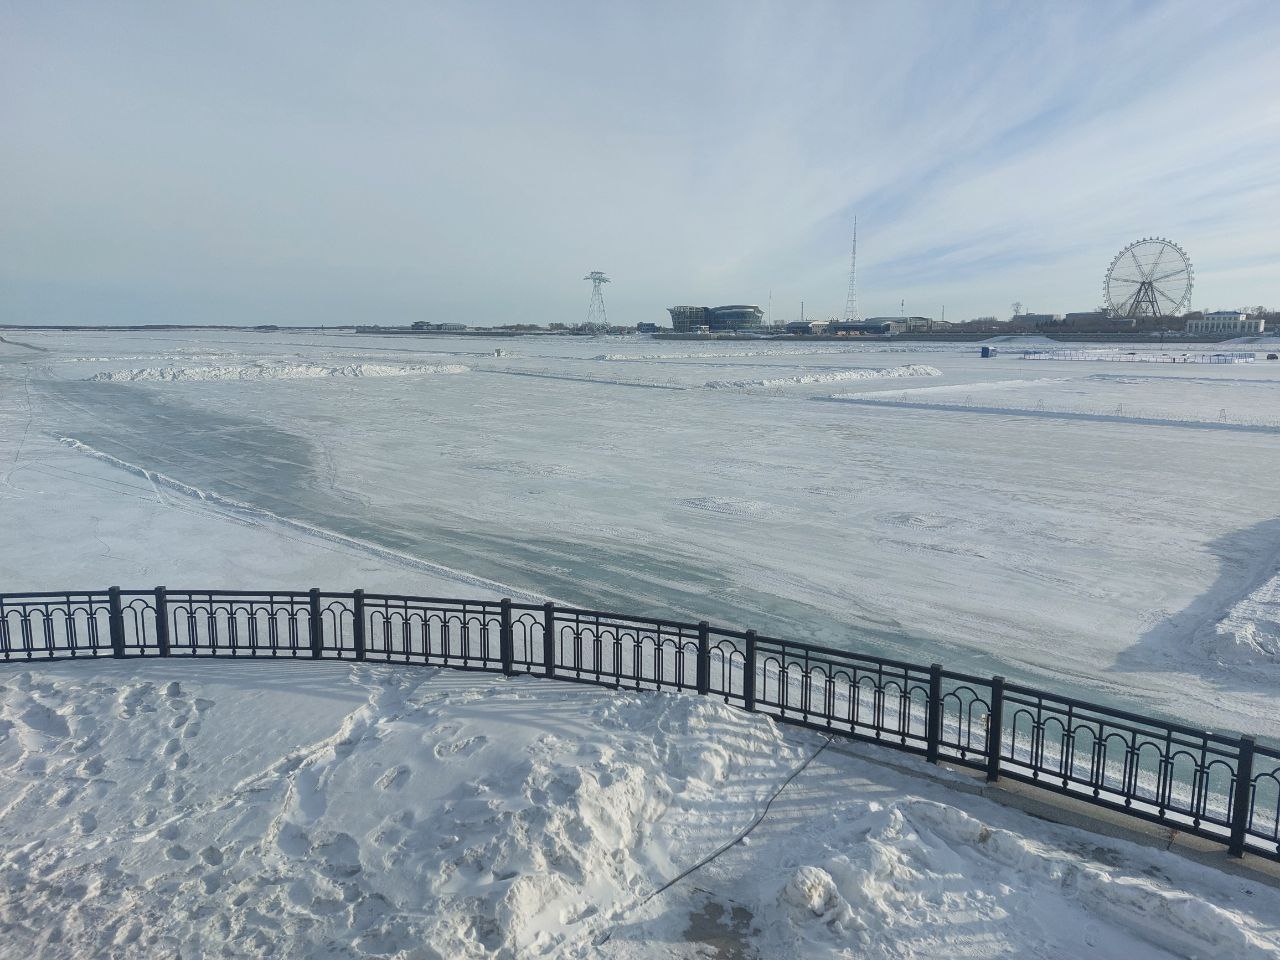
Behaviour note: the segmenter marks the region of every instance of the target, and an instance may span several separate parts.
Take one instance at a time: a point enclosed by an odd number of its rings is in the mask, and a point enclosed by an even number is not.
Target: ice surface
[[[313,332],[23,333],[0,345],[0,580],[6,590],[164,583],[170,586],[377,588],[432,594],[543,597],[589,606],[713,622],[1015,678],[1220,729],[1280,735],[1272,698],[1279,671],[1267,633],[1276,619],[1274,593],[1262,588],[1280,573],[1280,363],[1124,371],[1106,363],[980,359],[975,345],[654,342],[646,339],[371,337]],[[321,376],[134,379],[141,370],[326,370]],[[887,378],[866,374],[924,362],[938,376]],[[328,371],[386,369],[397,376],[345,376]],[[723,381],[771,385],[708,391],[705,384]]]

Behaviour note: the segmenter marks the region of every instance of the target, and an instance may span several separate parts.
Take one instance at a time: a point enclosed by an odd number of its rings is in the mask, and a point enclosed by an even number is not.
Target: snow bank
[[[330,377],[379,377],[466,373],[471,368],[458,364],[439,364],[431,365],[354,363],[337,366],[330,366],[311,363],[258,362],[246,364],[192,367],[171,366],[100,372],[86,379],[93,381],[119,382],[244,381],[311,379]]]
[[[762,910],[769,925],[783,928],[770,934],[775,943],[804,943],[804,956],[851,949],[859,956],[879,954],[886,938],[914,945],[905,956],[952,956],[961,931],[946,936],[957,916],[967,916],[968,934],[988,937],[1008,914],[1037,912],[1035,902],[1066,900],[1087,915],[1116,925],[1122,932],[1181,956],[1230,956],[1234,958],[1275,958],[1280,952],[1237,913],[1147,877],[1130,875],[1041,843],[1022,834],[994,827],[951,805],[915,797],[870,804],[865,813],[840,827],[827,858],[793,869],[779,885],[775,910]],[[993,875],[1005,879],[1003,904],[981,904],[957,890],[957,881],[978,894]],[[1094,942],[1095,955],[1119,956],[1103,943]],[[1024,955],[1041,955],[1027,942]]]
[[[727,380],[706,382],[705,387],[710,389],[766,387],[849,381],[854,381],[913,377],[925,377],[942,376],[942,371],[932,366],[921,364],[908,364],[900,366],[887,368],[869,368],[809,374],[789,377],[754,380]]]
[[[593,357],[597,361],[642,361],[724,359],[767,357],[812,356],[847,354],[865,352],[861,350],[836,347],[824,349],[799,349],[779,347],[762,349],[747,349],[725,352],[712,351],[681,353],[649,354],[604,354]]]
[[[980,344],[1023,346],[1047,346],[1059,348],[1064,346],[1063,342],[1039,335],[1025,335],[1008,334],[994,336],[978,342]]]
[[[544,954],[590,917],[634,898],[691,863],[711,841],[744,828],[799,750],[766,719],[743,716],[707,698],[589,690],[533,679],[505,680],[423,668],[357,667],[335,664],[134,663],[69,664],[0,675],[0,918],[7,954],[52,956],[315,956],[512,957]]]
[[[1280,574],[1277,574],[1231,607],[1223,617],[1200,637],[1201,646],[1207,656],[1220,663],[1270,665],[1280,663]]]
[[[930,779],[867,762],[869,747],[817,750],[825,738],[694,695],[642,694],[408,666],[174,660],[49,664],[0,672],[0,923],[6,956],[458,957],[652,957],[654,943],[697,946],[687,921],[699,902],[726,900],[745,913],[740,956],[903,958],[969,956],[1061,956],[1082,942],[1098,956],[1276,958],[1280,895],[1270,888],[1162,853],[1034,820]],[[667,889],[667,883],[699,863],[698,872]]]

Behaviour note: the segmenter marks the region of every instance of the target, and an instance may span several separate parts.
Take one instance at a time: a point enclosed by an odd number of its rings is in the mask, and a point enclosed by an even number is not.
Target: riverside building
[[[739,304],[713,307],[695,306],[677,306],[668,308],[674,333],[697,333],[704,327],[711,333],[756,329],[762,326],[764,313],[760,306]]]

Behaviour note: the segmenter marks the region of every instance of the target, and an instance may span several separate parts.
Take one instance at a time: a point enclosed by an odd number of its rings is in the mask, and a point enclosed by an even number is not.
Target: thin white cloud
[[[1274,302],[1280,207],[1279,13],[1271,3],[1164,3],[1032,5],[902,4],[458,5],[141,7],[5,9],[0,195],[0,310],[4,320],[326,322],[474,319],[576,320],[586,307],[586,270],[610,271],[610,316],[626,321],[660,319],[671,302],[765,301],[772,289],[776,315],[833,313],[843,306],[849,214],[860,212],[862,304],[872,313],[908,308],[953,317],[1005,311],[1013,298],[1049,311],[1096,305],[1104,266],[1125,241],[1156,233],[1177,238],[1197,262],[1197,305]]]

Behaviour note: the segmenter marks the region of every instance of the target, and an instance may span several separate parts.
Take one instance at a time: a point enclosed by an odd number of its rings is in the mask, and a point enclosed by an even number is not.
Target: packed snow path
[[[288,957],[694,957],[730,947],[741,957],[1063,956],[1086,944],[1092,955],[1141,959],[1177,956],[1280,957],[1280,893],[1256,881],[1228,876],[1176,856],[1044,823],[949,787],[945,775],[906,760],[906,773],[880,766],[876,749],[833,744],[796,777],[748,839],[651,900],[647,895],[739,834],[825,738],[693,696],[625,693],[432,669],[323,663],[104,662],[8,667],[0,676],[0,956],[51,957],[180,955]]]

